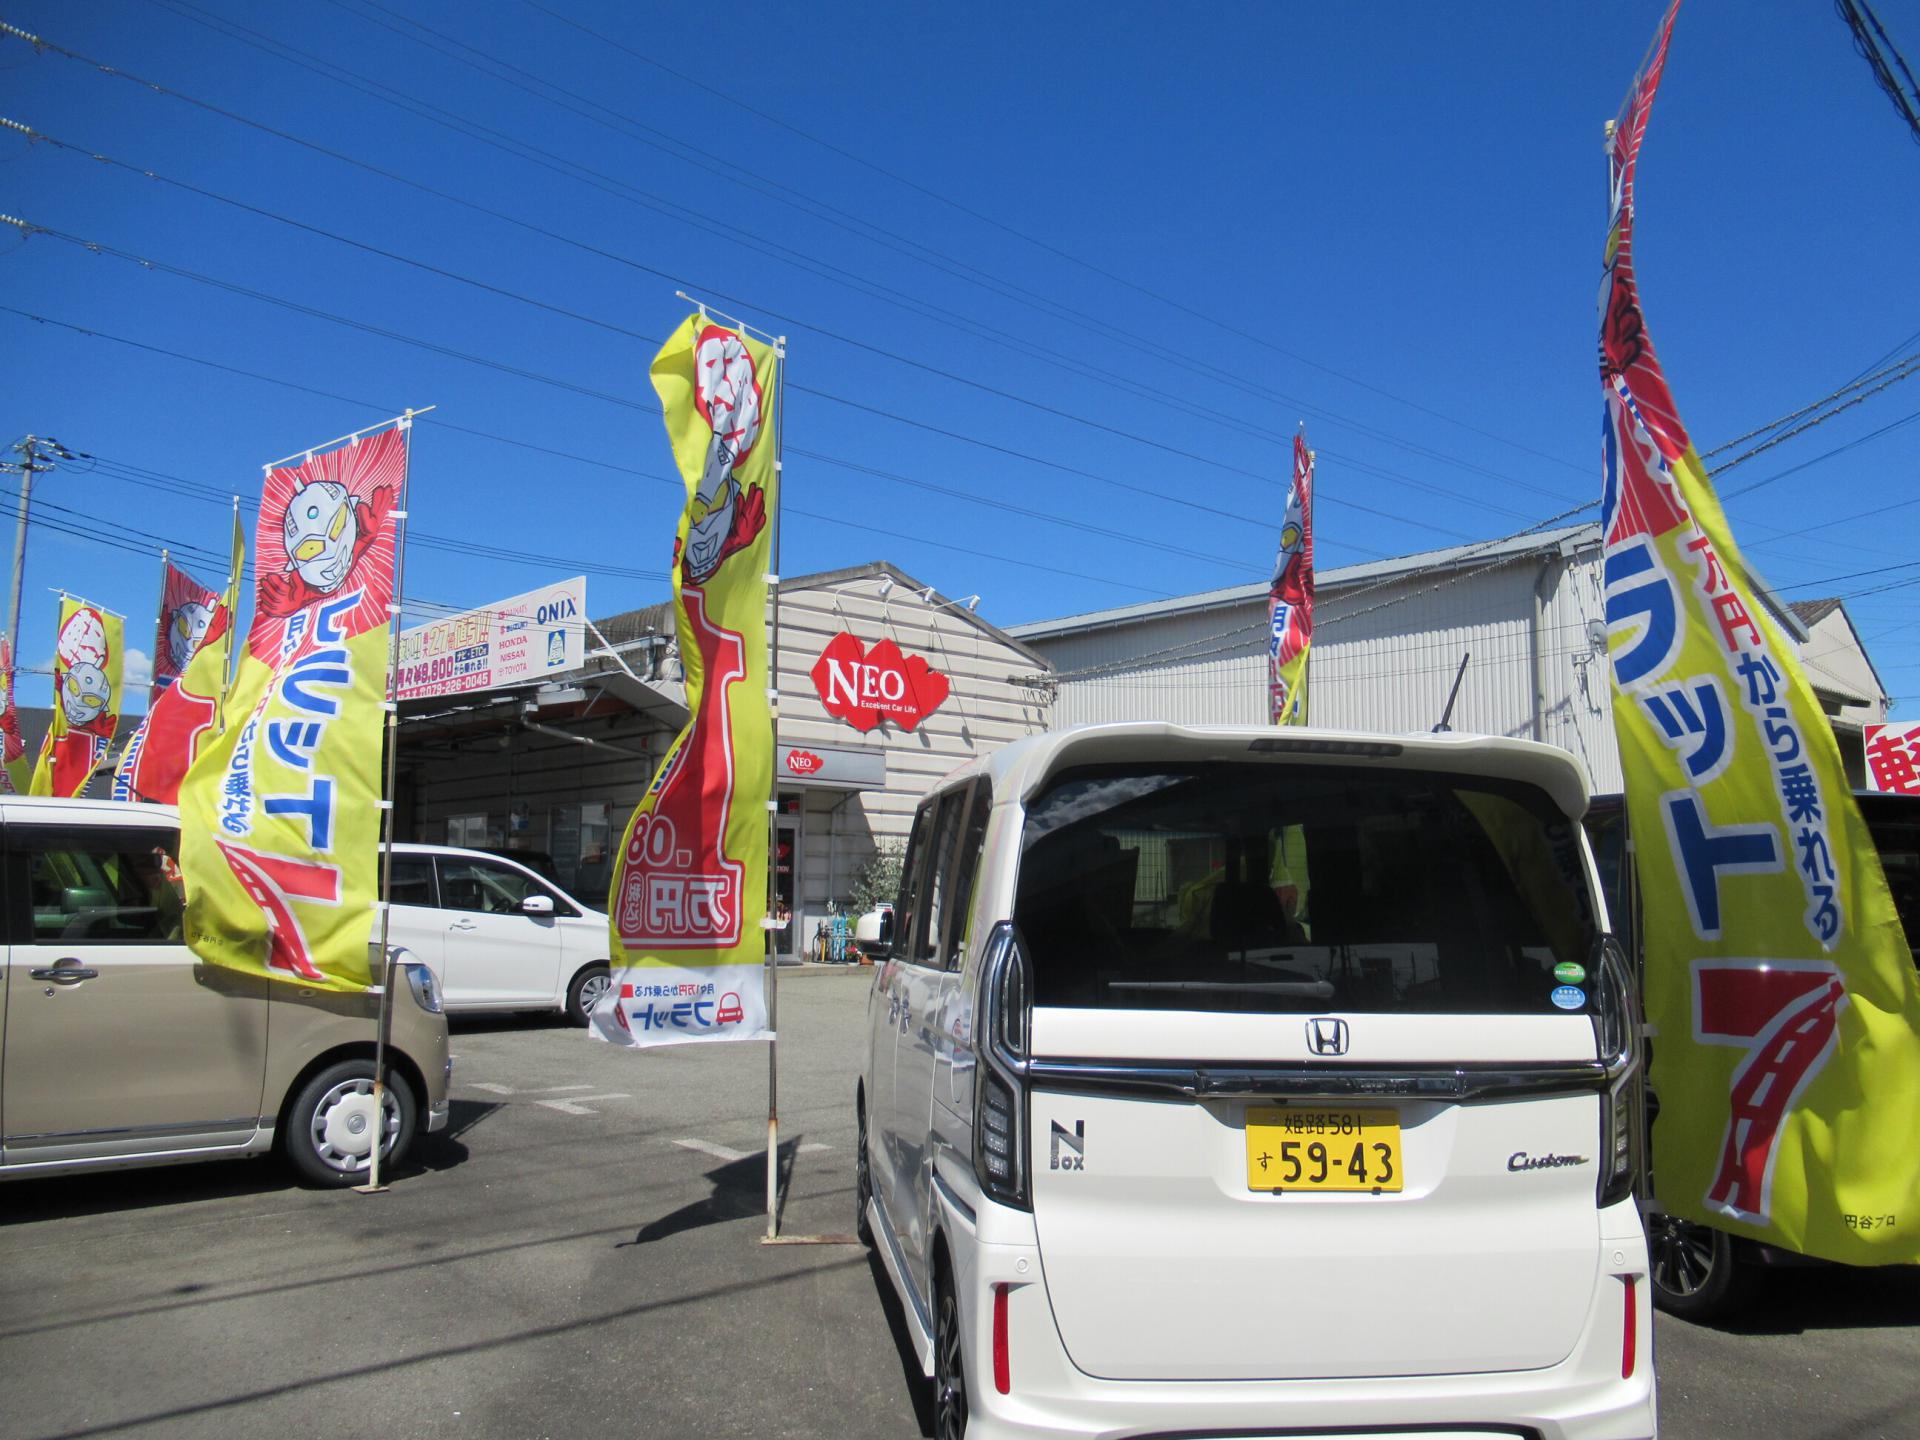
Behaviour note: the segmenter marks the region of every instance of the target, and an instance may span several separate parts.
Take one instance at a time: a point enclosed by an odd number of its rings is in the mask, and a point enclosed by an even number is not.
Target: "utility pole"
[[[6,632],[18,655],[18,624],[24,576],[24,561],[29,521],[31,491],[35,474],[55,469],[54,460],[74,460],[89,458],[71,451],[55,439],[28,435],[11,447],[23,458],[17,462],[0,462],[0,473],[21,475],[21,483],[13,561],[12,590]]]

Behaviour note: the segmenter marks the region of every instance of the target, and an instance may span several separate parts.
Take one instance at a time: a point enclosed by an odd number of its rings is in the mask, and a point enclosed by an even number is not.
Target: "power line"
[[[1244,330],[1060,248],[811,133],[688,74],[675,70],[603,33],[590,28],[534,0],[523,0],[529,7],[588,36],[826,150],[1091,273],[1303,365],[1480,436],[1584,475],[1589,468],[1483,429],[1274,343],[1270,338]]]
[[[278,386],[360,408],[391,413],[397,406],[320,389],[1,304],[0,311],[32,321],[257,382]],[[836,515],[823,514],[782,502],[782,514],[815,520],[839,528],[852,528],[1014,566],[1163,597],[1166,592],[1103,575],[1080,572],[994,551],[977,550],[892,527],[869,527]],[[1154,549],[1178,549],[1119,532],[1107,532],[1075,520],[1000,502],[966,492],[803,451],[793,453],[899,483],[928,488],[981,505],[1076,530],[1090,531]],[[684,483],[624,465],[450,422],[436,415],[433,427],[678,488]],[[580,562],[568,561],[575,568],[587,568]],[[1194,552],[1194,558],[1213,559]]]
[[[528,369],[314,307],[300,302],[12,217],[0,216],[1,222],[110,257],[314,318],[642,413],[659,415],[659,408]],[[1116,488],[1236,522],[1245,522],[1246,515],[1094,473],[951,431],[929,426],[940,433],[1009,457],[1021,459]],[[935,486],[928,482],[904,481],[980,504],[1054,522],[1139,545],[1235,569],[1245,568],[1240,561],[1195,551],[981,497],[959,488]],[[790,449],[789,453],[891,479],[904,478],[818,452]],[[1382,512],[1374,512],[1410,524],[1420,523]],[[1425,529],[1453,535],[1442,527],[1423,525]],[[895,416],[909,424],[921,424]]]
[[[1920,144],[1920,91],[1910,70],[1866,0],[1836,0],[1836,11],[1851,30],[1855,49],[1868,63],[1877,82],[1908,126],[1911,138]],[[1904,90],[1893,72],[1897,69],[1906,82]]]
[[[1093,381],[1214,422],[1218,416],[1118,377],[1083,370],[1082,361],[1030,341],[1014,344],[968,318],[786,248],[743,234],[738,225],[702,215],[681,204],[640,191],[623,181],[469,119],[421,101],[217,16],[205,19],[187,13],[182,0],[149,0],[264,53],[510,153],[582,183],[821,276],[940,323],[951,323],[971,336],[1027,356],[1046,356],[1069,366]],[[1117,330],[1085,312],[1070,311],[1066,314],[1157,360],[1188,371],[1206,371],[1212,383],[1236,389],[1260,399],[1339,424],[1437,462],[1544,495],[1564,499],[1561,493],[1437,451],[1301,399],[1257,386],[1219,370],[1211,362],[1173,350],[1141,336]],[[41,48],[160,93],[475,210],[571,244],[579,242],[288,134],[0,23],[0,33],[17,35]],[[750,301],[681,277],[668,277],[656,268],[582,243],[580,247],[733,304],[763,309]],[[906,358],[785,316],[775,317],[836,340],[900,360]],[[1467,503],[1485,504],[1472,495],[1449,492]],[[1400,480],[1409,478],[1384,469],[1378,473]],[[1201,457],[1210,468],[1220,468],[1217,459]],[[937,371],[963,383],[978,383]],[[1383,512],[1369,512],[1391,519],[1401,519]]]
[[[1874,373],[1856,378],[1827,395],[1720,445],[1698,457],[1703,462],[1750,440],[1774,431],[1858,390],[1864,386],[1920,361],[1920,355],[1909,355]],[[1716,474],[1733,467],[1734,461],[1713,470]],[[1895,379],[1905,379],[1904,374]]]
[[[1836,416],[1920,372],[1920,355],[1910,357],[1895,367],[1899,372],[1881,383],[1771,438],[1708,472],[1716,478],[1757,456],[1832,419]],[[1730,494],[1738,495],[1772,482],[1768,480]]]

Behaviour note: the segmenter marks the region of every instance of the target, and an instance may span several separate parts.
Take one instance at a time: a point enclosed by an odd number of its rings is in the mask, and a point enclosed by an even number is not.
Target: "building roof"
[[[1359,584],[1386,580],[1408,573],[1494,563],[1524,555],[1550,551],[1568,552],[1601,542],[1598,523],[1588,523],[1491,541],[1482,541],[1321,571],[1315,575],[1316,591],[1320,594]],[[1247,584],[1009,627],[1012,635],[1023,638],[1044,639],[1068,633],[1265,600],[1270,588],[1265,582]]]
[[[890,562],[877,560],[857,566],[782,579],[779,586],[782,591],[806,589],[832,589],[866,580],[888,580],[896,588],[917,594],[930,606],[947,608],[1000,643],[1017,652],[1040,670],[1052,670],[1052,662],[1018,638],[1024,627],[1003,629],[982,618],[974,609],[980,598],[976,595],[957,600],[940,594],[931,586],[909,575]]]
[[[1841,598],[1826,598],[1824,599],[1800,600],[1789,602],[1789,607],[1800,620],[1810,629],[1842,606]]]

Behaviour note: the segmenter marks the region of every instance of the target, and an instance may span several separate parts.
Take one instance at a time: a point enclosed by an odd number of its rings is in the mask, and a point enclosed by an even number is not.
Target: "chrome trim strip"
[[[1034,1059],[1025,1064],[1025,1078],[1030,1085],[1064,1089],[1086,1089],[1179,1096],[1189,1099],[1308,1098],[1424,1099],[1463,1103],[1602,1090],[1611,1078],[1610,1067],[1598,1061],[1489,1066],[1411,1066],[1387,1068],[1283,1065],[1142,1065],[1122,1061]]]
[[[114,1138],[137,1139],[187,1134],[210,1134],[254,1130],[271,1125],[272,1121],[265,1117],[238,1117],[224,1120],[188,1122],[146,1127],[113,1127],[5,1136],[5,1143],[10,1146],[25,1144],[53,1144]]]

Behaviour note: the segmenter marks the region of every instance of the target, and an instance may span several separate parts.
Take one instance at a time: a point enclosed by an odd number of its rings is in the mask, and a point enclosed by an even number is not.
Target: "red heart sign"
[[[868,651],[854,635],[843,632],[828,643],[811,672],[816,690],[828,712],[866,734],[885,720],[910,733],[946,700],[950,692],[949,678],[933,669],[923,657],[903,655],[893,640],[884,639]]]

